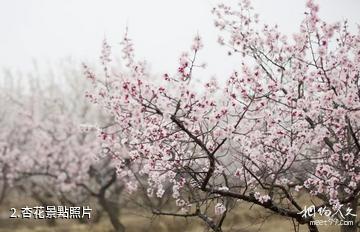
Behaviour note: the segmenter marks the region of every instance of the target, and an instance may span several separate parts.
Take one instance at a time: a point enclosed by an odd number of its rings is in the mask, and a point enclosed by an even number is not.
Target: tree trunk
[[[32,194],[32,195],[34,199],[40,203],[43,207],[47,208],[47,206],[52,206],[56,205],[55,203],[44,199],[39,195],[35,193]],[[47,225],[51,227],[57,226],[56,225],[56,219],[54,218],[47,218],[46,221]]]
[[[343,213],[345,217],[343,220],[345,222],[343,226],[342,224],[341,227],[341,232],[357,232],[358,230],[358,226],[356,222],[356,217],[349,215],[345,216],[346,212],[347,207],[348,208],[352,209],[351,214],[355,214],[356,216],[358,200],[356,197],[349,205],[344,205],[343,208],[346,211]],[[346,222],[350,222],[353,224],[345,225],[345,224]]]
[[[99,203],[107,213],[108,214],[112,225],[115,230],[115,232],[125,232],[125,227],[119,220],[119,211],[118,207],[109,202],[104,196],[99,196]]]
[[[309,232],[319,232],[319,231],[316,225],[309,224],[311,223],[309,221],[307,225],[308,225]]]

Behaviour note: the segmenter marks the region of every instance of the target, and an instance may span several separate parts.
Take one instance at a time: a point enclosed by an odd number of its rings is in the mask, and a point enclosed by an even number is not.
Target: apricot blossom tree
[[[43,207],[56,205],[58,203],[69,206],[88,206],[92,199],[96,199],[99,205],[93,204],[89,206],[99,206],[100,210],[93,209],[93,217],[102,210],[107,213],[115,230],[124,232],[124,227],[119,220],[120,206],[124,199],[120,199],[120,193],[125,196],[123,191],[125,183],[117,180],[115,164],[107,159],[98,159],[101,154],[101,148],[96,141],[96,137],[87,131],[93,128],[85,125],[79,126],[85,121],[90,121],[101,116],[92,110],[90,106],[77,98],[78,91],[71,89],[69,83],[62,89],[50,84],[49,89],[41,85],[24,93],[10,89],[3,89],[1,101],[2,105],[0,120],[2,127],[0,135],[0,203],[10,193],[17,193],[23,196],[31,197],[40,203]],[[56,220],[47,220],[53,225]],[[114,198],[117,204],[110,203]]]
[[[103,146],[118,165],[118,174],[124,176],[130,174],[124,162],[142,163],[140,174],[148,179],[148,196],[162,197],[167,186],[172,186],[172,196],[182,212],[165,212],[160,209],[153,209],[154,214],[188,217],[200,217],[213,231],[220,231],[227,214],[239,200],[255,204],[284,217],[292,219],[295,223],[307,225],[310,231],[318,231],[317,227],[311,223],[313,216],[304,217],[301,213],[304,209],[297,197],[299,192],[317,197],[320,202],[315,208],[327,207],[334,212],[348,208],[342,215],[355,223],[351,226],[343,226],[342,231],[356,231],[355,215],[358,203],[360,188],[359,132],[360,104],[360,35],[349,30],[347,22],[326,23],[318,15],[319,7],[311,0],[307,1],[307,11],[298,31],[290,38],[280,32],[277,26],[261,25],[248,0],[241,0],[238,9],[221,4],[214,8],[215,25],[220,31],[219,43],[226,48],[229,55],[238,56],[240,70],[234,70],[222,88],[215,79],[208,80],[202,88],[194,88],[193,81],[198,66],[197,57],[203,46],[200,37],[196,36],[191,47],[191,53],[184,53],[180,58],[178,70],[170,71],[157,78],[149,73],[145,62],[136,61],[132,42],[126,35],[122,43],[125,66],[122,71],[114,71],[111,67],[111,47],[104,41],[101,59],[104,70],[104,78],[94,74],[88,66],[84,65],[85,74],[94,87],[85,94],[92,103],[101,105],[106,112],[113,116],[113,122],[107,127],[99,128]],[[135,189],[138,185],[135,180],[128,185]],[[118,152],[125,146],[128,152]]]

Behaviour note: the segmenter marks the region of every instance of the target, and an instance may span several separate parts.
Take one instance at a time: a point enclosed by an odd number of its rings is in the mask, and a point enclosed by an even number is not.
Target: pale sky
[[[39,63],[54,62],[69,57],[77,61],[94,62],[98,60],[102,41],[105,35],[110,44],[114,46],[114,53],[119,53],[119,44],[127,24],[129,28],[129,35],[134,41],[138,57],[148,60],[154,72],[176,69],[178,58],[181,52],[188,50],[194,35],[198,33],[203,37],[205,46],[203,51],[200,55],[200,60],[207,61],[209,73],[213,73],[218,76],[235,68],[236,62],[221,58],[226,51],[217,45],[217,31],[213,26],[213,17],[210,12],[212,7],[219,1],[214,0],[73,0],[0,0],[0,67],[7,67],[27,72],[32,66],[32,61],[36,59]],[[289,33],[297,31],[305,9],[305,0],[254,0],[253,4],[263,21],[269,24],[277,23],[284,32]],[[342,20],[346,18],[354,25],[360,22],[360,0],[319,0],[320,6],[320,15],[331,21]]]

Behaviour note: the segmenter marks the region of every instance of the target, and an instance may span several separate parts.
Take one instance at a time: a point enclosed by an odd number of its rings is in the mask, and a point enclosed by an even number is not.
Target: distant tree
[[[22,92],[9,86],[2,91],[0,119],[1,128],[0,137],[0,202],[10,193],[17,193],[21,196],[30,196],[43,206],[55,206],[59,204],[75,207],[87,206],[95,198],[102,210],[108,214],[115,231],[120,232],[126,229],[119,219],[121,202],[125,201],[120,197],[125,195],[123,191],[126,179],[119,181],[116,174],[115,163],[105,159],[99,159],[103,151],[96,141],[95,135],[87,132],[94,128],[79,124],[85,121],[100,120],[101,116],[92,110],[90,106],[80,99],[78,95],[82,90],[79,85],[71,86],[72,81],[59,86],[52,82],[39,83],[39,80],[30,80],[31,85],[28,90]],[[56,220],[47,220],[51,225],[55,225]],[[13,202],[12,195],[8,195],[8,200]],[[92,214],[97,214],[94,207]],[[87,222],[80,218],[80,222]]]

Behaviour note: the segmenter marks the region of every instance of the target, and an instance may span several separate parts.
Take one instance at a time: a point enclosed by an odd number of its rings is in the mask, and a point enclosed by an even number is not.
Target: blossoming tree
[[[100,210],[93,209],[93,217],[102,210],[108,215],[113,226],[116,231],[124,231],[124,225],[119,221],[120,206],[124,199],[119,199],[125,185],[124,181],[118,181],[114,162],[109,163],[110,159],[97,159],[101,153],[101,147],[97,144],[95,135],[85,132],[91,128],[79,125],[80,123],[100,118],[100,115],[94,112],[89,105],[78,99],[78,95],[82,93],[80,89],[72,89],[69,82],[61,88],[53,83],[41,83],[22,93],[14,88],[3,89],[1,101],[2,105],[0,122],[2,129],[0,133],[0,204],[7,195],[9,202],[14,201],[8,193],[17,193],[22,196],[31,197],[40,203],[42,207],[53,206],[60,203],[71,207],[88,206],[92,198],[97,200]],[[50,224],[54,225],[55,220],[49,219]],[[81,221],[86,222],[82,218],[77,218]],[[110,203],[117,200],[117,204]]]
[[[194,88],[195,69],[202,65],[197,64],[197,57],[202,45],[200,37],[196,37],[191,48],[192,55],[185,53],[181,56],[178,70],[154,78],[147,70],[145,62],[136,61],[132,42],[126,35],[122,43],[125,64],[124,71],[111,71],[111,47],[104,41],[101,59],[104,70],[104,78],[94,74],[85,64],[85,74],[94,88],[85,94],[93,104],[100,104],[113,118],[113,122],[109,127],[101,128],[100,136],[113,159],[119,162],[130,159],[133,164],[143,162],[140,173],[148,179],[148,195],[163,196],[165,187],[172,186],[172,195],[182,212],[165,212],[159,209],[153,209],[154,214],[188,217],[200,217],[213,231],[221,231],[224,220],[238,200],[252,203],[284,217],[292,219],[295,223],[307,225],[310,231],[318,231],[311,216],[303,217],[304,208],[299,201],[298,192],[315,196],[319,200],[314,209],[327,207],[333,212],[340,212],[343,217],[353,222],[353,226],[343,226],[341,231],[356,231],[356,213],[360,188],[359,152],[360,84],[359,77],[360,65],[360,35],[349,30],[346,22],[329,24],[319,18],[317,5],[311,0],[307,2],[307,12],[298,32],[289,38],[278,30],[277,26],[261,25],[248,0],[239,2],[239,10],[221,3],[213,11],[216,26],[220,31],[219,43],[227,49],[229,55],[239,55],[240,70],[233,71],[222,88],[214,78],[207,81],[202,88]],[[126,176],[126,165],[118,165],[118,173]],[[125,156],[117,150],[125,146],[129,155]],[[209,211],[214,206],[214,212]]]

